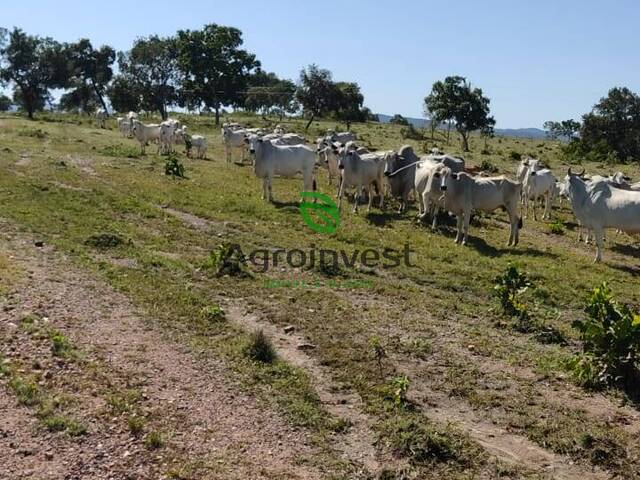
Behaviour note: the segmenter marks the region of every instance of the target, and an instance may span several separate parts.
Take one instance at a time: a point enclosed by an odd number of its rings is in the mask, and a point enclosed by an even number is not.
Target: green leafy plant
[[[496,166],[488,160],[487,159],[483,159],[480,165],[480,169],[485,172],[490,173],[497,173],[499,170],[497,166]]]
[[[225,313],[223,309],[218,305],[208,305],[210,306],[203,307],[201,311],[202,317],[206,320],[210,322],[217,322],[221,321],[225,319]]]
[[[410,381],[407,376],[403,375],[398,377],[393,378],[391,382],[391,389],[392,397],[394,405],[398,408],[402,408],[406,406],[408,402],[407,397],[407,393],[409,389],[410,385]]]
[[[566,232],[565,231],[564,223],[560,220],[559,219],[548,225],[548,226],[550,233],[558,235],[562,235]]]
[[[165,175],[182,178],[186,177],[185,176],[185,170],[184,166],[178,157],[174,154],[169,154],[165,162]]]
[[[383,374],[383,359],[387,357],[386,351],[379,337],[378,336],[374,336],[369,339],[369,345],[371,349],[377,364],[379,371],[381,377]]]
[[[494,281],[494,291],[499,300],[504,315],[512,317],[518,317],[524,320],[528,316],[525,305],[518,298],[532,285],[525,274],[520,272],[515,264],[509,263],[506,272],[502,275],[496,277]]]
[[[209,256],[205,262],[204,266],[206,269],[213,270],[216,276],[221,276],[226,275],[238,277],[244,277],[249,276],[246,264],[246,259],[240,246],[234,243],[225,242],[220,245],[211,251]]]
[[[640,354],[640,315],[632,312],[628,307],[617,302],[607,284],[603,284],[593,290],[585,308],[586,318],[574,321],[572,325],[579,331],[583,346],[582,354],[573,359],[570,365],[580,384],[595,388],[617,385],[627,388],[637,388],[638,374],[638,358]]]
[[[510,151],[509,154],[509,159],[513,161],[520,161],[522,157],[521,153],[514,151]]]

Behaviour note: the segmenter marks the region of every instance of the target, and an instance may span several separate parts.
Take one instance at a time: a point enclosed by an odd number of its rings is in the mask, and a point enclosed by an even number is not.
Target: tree
[[[591,112],[584,115],[582,127],[580,131],[580,139],[583,149],[589,151],[597,151],[608,150],[616,153],[620,159],[636,158],[640,157],[640,97],[627,88],[614,88],[609,91],[607,96],[601,99],[593,108]]]
[[[492,121],[487,122],[487,124],[480,129],[480,133],[484,140],[484,152],[488,151],[488,139],[495,137],[495,121],[491,118]]]
[[[82,39],[77,42],[65,45],[65,52],[71,64],[71,72],[70,85],[73,89],[64,100],[70,105],[76,102],[74,106],[82,108],[87,113],[87,106],[92,104],[97,99],[100,105],[107,111],[107,107],[104,97],[106,88],[113,76],[112,66],[116,57],[115,50],[109,46],[103,46],[99,49],[94,49],[89,39]]]
[[[337,104],[338,90],[332,79],[332,75],[329,70],[323,69],[314,64],[301,71],[296,92],[296,98],[302,107],[305,115],[309,116],[309,120],[304,130],[307,130],[315,118],[323,116],[335,110]]]
[[[380,120],[378,115],[373,113],[369,107],[362,107],[361,112],[364,121],[377,122],[381,121]]]
[[[399,114],[395,114],[389,121],[389,123],[397,125],[407,126],[411,123],[405,118]]]
[[[294,113],[298,108],[295,98],[295,85],[291,80],[279,79],[275,73],[267,73],[261,70],[257,70],[248,80],[249,85],[246,96],[244,105],[247,110],[254,112],[259,112],[263,115],[272,114],[278,114],[281,118],[287,113]]]
[[[9,35],[9,43],[3,42],[0,52],[0,77],[3,81],[12,83],[14,88],[14,101],[23,108],[32,120],[35,111],[42,109],[50,98],[49,90],[55,88],[63,88],[67,83],[69,77],[68,64],[62,45],[50,38],[44,38],[28,35],[17,27]]]
[[[113,109],[118,112],[127,112],[132,111],[136,112],[140,110],[142,94],[138,84],[131,76],[123,75],[116,76],[108,87],[106,92]]]
[[[336,119],[345,123],[349,131],[352,122],[362,122],[367,120],[363,114],[362,109],[364,98],[357,83],[343,82],[338,82],[334,84],[336,91],[336,96],[334,108],[334,114]]]
[[[547,136],[552,139],[565,138],[570,141],[574,139],[581,126],[580,123],[572,119],[561,121],[548,121],[544,123],[543,127],[547,132]]]
[[[239,107],[245,105],[246,91],[251,73],[261,65],[254,55],[240,48],[243,43],[241,31],[235,28],[210,24],[199,30],[180,30],[177,35],[178,67],[180,71],[181,93],[180,103],[191,108],[202,105],[215,111],[216,124],[219,124],[220,109],[225,105]]]
[[[80,82],[79,84],[71,84],[75,85],[72,90],[62,95],[60,98],[59,106],[60,110],[67,111],[79,110],[87,114],[93,113],[100,104],[100,100],[93,89],[89,86]]]
[[[0,95],[0,112],[5,112],[10,110],[13,104],[10,98],[5,95]]]
[[[456,76],[445,77],[444,82],[440,81],[434,83],[431,93],[425,99],[425,106],[433,115],[438,122],[445,121],[453,121],[456,129],[460,135],[463,151],[469,151],[468,138],[471,132],[485,128],[490,125],[495,125],[495,120],[489,114],[489,106],[490,100],[484,96],[482,90],[478,88],[472,88],[470,83],[464,77]]]
[[[176,103],[177,97],[176,85],[178,78],[176,40],[171,37],[160,37],[155,35],[149,37],[136,40],[132,48],[129,52],[118,54],[118,63],[121,74],[119,78],[120,85],[129,84],[135,92],[139,92],[139,107],[149,111],[158,111],[163,119],[167,118],[168,107]]]

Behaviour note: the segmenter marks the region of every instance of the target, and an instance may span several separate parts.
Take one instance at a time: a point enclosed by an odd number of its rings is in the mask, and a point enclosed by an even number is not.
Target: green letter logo
[[[300,204],[300,213],[305,223],[313,230],[319,233],[334,233],[340,224],[339,211],[336,204],[328,195],[318,192],[302,192],[301,195],[305,200]],[[314,211],[320,222],[319,224],[312,214]],[[314,203],[306,200],[312,199],[317,201]]]

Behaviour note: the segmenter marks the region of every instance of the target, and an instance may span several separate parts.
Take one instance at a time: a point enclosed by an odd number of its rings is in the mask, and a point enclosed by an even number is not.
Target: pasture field
[[[9,115],[0,117],[0,383],[4,384],[0,405],[12,413],[8,429],[25,430],[57,451],[16,452],[9,464],[16,478],[47,478],[46,470],[68,468],[64,455],[94,467],[97,477],[107,471],[138,472],[139,478],[640,478],[640,414],[636,400],[619,391],[593,392],[576,385],[566,364],[582,348],[571,322],[581,316],[590,291],[606,280],[617,298],[639,310],[640,245],[637,238],[608,231],[603,264],[592,264],[596,247],[578,243],[575,220],[568,205],[555,205],[549,222],[525,218],[518,247],[506,247],[509,231],[505,212],[478,216],[472,221],[469,246],[454,246],[454,222],[445,218],[437,232],[416,221],[416,205],[399,216],[396,201],[354,214],[343,204],[339,229],[333,234],[314,233],[302,220],[297,206],[302,180],[275,179],[272,204],[261,200],[261,184],[249,165],[226,164],[220,134],[210,117],[180,116],[192,134],[205,134],[209,143],[208,160],[187,160],[179,147],[187,178],[177,179],[164,175],[165,157],[156,155],[152,145],[142,157],[136,140],[122,138],[111,118],[107,130],[98,129],[87,118],[43,114],[36,122]],[[293,268],[283,263],[262,273],[250,265],[246,277],[212,275],[209,254],[225,242],[239,244],[244,252],[322,248],[348,252],[410,246],[410,264],[391,268]],[[514,176],[517,153],[542,159],[562,180],[566,171],[557,141],[491,138],[483,155],[484,140],[473,136],[467,162]],[[534,283],[523,296],[533,323],[524,327],[503,316],[494,294],[495,280],[512,262]],[[399,125],[353,124],[364,145],[377,149],[396,149],[409,142],[418,153],[432,146],[460,155],[456,134],[437,131],[435,141],[402,140]],[[247,127],[279,124],[312,140],[336,122],[316,121],[306,134],[303,120],[230,116]],[[271,364],[249,360],[245,348],[259,328],[271,339],[279,358]],[[638,167],[583,164],[590,174],[621,170],[638,180]],[[209,409],[222,412],[213,426],[193,420]],[[318,171],[319,191],[336,195],[323,170]],[[107,459],[87,454],[98,443],[108,449]],[[168,399],[166,388],[190,393]],[[0,448],[9,448],[9,439],[0,435]],[[127,307],[141,320],[133,326]]]

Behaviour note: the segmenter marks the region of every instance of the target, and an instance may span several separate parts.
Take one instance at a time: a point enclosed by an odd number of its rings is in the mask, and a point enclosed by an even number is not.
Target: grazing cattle
[[[522,185],[503,176],[497,177],[474,177],[464,172],[454,173],[447,167],[440,170],[441,180],[442,200],[444,208],[457,216],[457,228],[456,243],[466,244],[471,215],[474,210],[480,210],[486,212],[491,212],[501,207],[505,208],[509,216],[510,226],[510,233],[508,245],[517,245],[519,238],[519,228],[521,228],[521,220],[518,216],[518,204]]]
[[[369,198],[368,210],[370,210],[373,199],[372,185],[375,186],[380,196],[379,208],[382,209],[384,200],[383,182],[384,170],[386,162],[391,156],[396,156],[395,152],[379,152],[359,155],[355,150],[348,150],[344,147],[339,151],[338,158],[338,168],[341,173],[341,178],[340,187],[338,195],[338,209],[341,205],[341,201],[345,188],[351,186],[356,187],[356,192],[354,200],[354,213],[357,212],[358,204],[363,189],[367,190]]]
[[[98,108],[96,111],[95,115],[97,123],[100,129],[101,128],[105,128],[105,122],[108,116],[108,114],[106,110],[102,108]]]
[[[123,137],[128,137],[131,133],[131,122],[129,119],[122,117],[117,117],[116,121],[117,121],[118,130],[120,131]]]
[[[388,157],[385,165],[384,174],[387,178],[390,194],[394,197],[400,199],[400,207],[397,213],[401,213],[406,210],[411,191],[416,192],[415,178],[416,170],[416,164],[419,160],[410,145],[405,145],[398,150],[397,155]]]
[[[328,173],[328,181],[331,186],[333,183],[333,178],[340,178],[340,171],[338,168],[338,148],[332,145],[330,146],[325,146],[321,148],[316,150],[318,158],[318,164],[322,167],[327,169]]]
[[[593,231],[596,240],[597,250],[594,262],[602,261],[604,230],[610,228],[617,229],[629,233],[640,233],[640,192],[624,190],[614,187],[604,182],[598,182],[594,184],[590,184],[581,179],[579,175],[573,173],[569,167],[565,181],[574,213],[577,218],[584,227]]]
[[[291,178],[301,173],[303,177],[303,191],[315,190],[314,170],[315,166],[315,154],[313,150],[303,145],[277,146],[256,136],[246,140],[250,148],[250,153],[255,155],[254,170],[257,177],[263,179],[263,198],[273,202],[272,191],[272,180],[276,176]]]
[[[173,152],[173,145],[175,141],[179,123],[175,121],[168,120],[164,121],[160,124],[159,145],[159,149],[160,153],[167,154]]]
[[[222,133],[223,141],[225,148],[227,163],[230,163],[232,159],[232,149],[239,149],[241,152],[241,162],[244,162],[246,153],[246,146],[245,139],[248,133],[247,131],[240,129],[233,129],[230,127],[225,127],[223,124]]]
[[[285,128],[279,124],[274,128],[274,129],[273,133],[279,135],[283,135],[287,133]]]
[[[141,147],[141,153],[145,155],[145,151],[147,143],[151,141],[160,140],[160,132],[161,126],[157,124],[152,124],[146,125],[139,121],[134,119],[133,121],[132,132],[135,137],[139,142]],[[158,146],[158,152],[160,152],[160,143]]]
[[[427,155],[426,157],[422,157],[422,159],[426,158],[435,160],[437,162],[442,164],[451,169],[452,172],[455,173],[463,172],[465,168],[465,163],[464,159],[451,156],[446,154],[440,155]]]
[[[207,147],[207,142],[205,137],[201,135],[192,135],[185,134],[185,144],[187,147],[187,156],[190,156],[192,148],[196,150],[196,158],[201,159],[206,159]]]
[[[539,198],[543,198],[545,202],[545,208],[542,219],[550,218],[551,205],[555,189],[556,179],[549,169],[534,170],[534,167],[529,167],[526,172],[523,184],[522,193],[524,200],[525,213],[527,213],[530,205],[533,211],[533,219],[536,220],[536,204]]]
[[[223,129],[238,130],[242,129],[242,127],[239,123],[231,122],[226,122],[228,123],[223,123],[222,126]]]
[[[297,134],[290,133],[288,134],[283,134],[271,140],[272,143],[276,145],[301,145],[305,143],[305,138]]]

